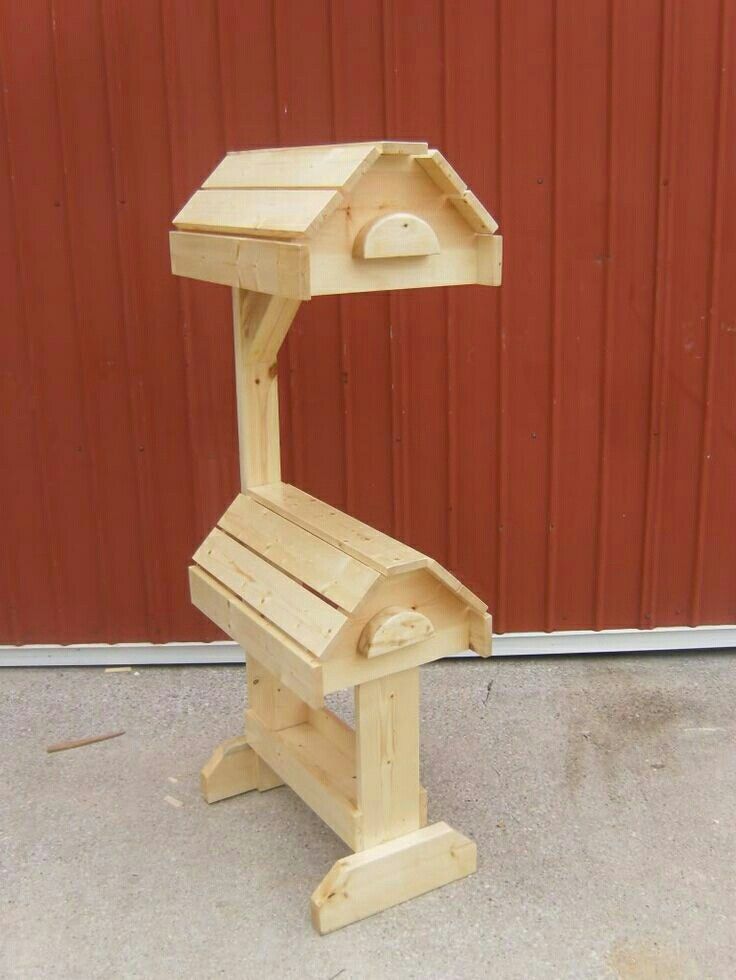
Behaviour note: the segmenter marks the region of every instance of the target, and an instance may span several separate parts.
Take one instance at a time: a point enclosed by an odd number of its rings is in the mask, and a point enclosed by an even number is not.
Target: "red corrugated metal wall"
[[[319,299],[303,306],[281,360],[285,477],[437,557],[489,601],[498,631],[724,623],[736,621],[736,195],[735,0],[467,0],[161,0],[5,0],[0,4],[2,313],[0,364],[3,554],[0,566],[0,643],[197,639],[216,635],[188,602],[185,573],[189,555],[236,491],[236,440],[228,289],[171,278],[166,245],[170,218],[228,149],[390,137],[426,140],[440,148],[500,221],[505,240],[505,286]]]

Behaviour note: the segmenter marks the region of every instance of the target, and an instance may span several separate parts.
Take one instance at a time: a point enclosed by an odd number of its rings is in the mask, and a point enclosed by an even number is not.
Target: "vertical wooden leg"
[[[419,785],[419,703],[418,668],[413,669],[356,687],[356,756],[357,802],[362,822],[362,849],[338,861],[311,896],[312,923],[321,934],[332,931],[473,873],[476,868],[476,848],[474,843],[442,822],[426,826],[426,796]]]
[[[247,673],[249,705],[266,728],[276,731],[309,721],[309,710],[308,706],[256,660],[249,655],[247,659]],[[260,792],[283,785],[283,781],[261,758],[257,757],[257,785]]]
[[[217,747],[201,772],[201,789],[206,802],[212,803],[256,789],[263,793],[284,783],[255,752],[249,745],[247,734],[227,740]],[[269,729],[278,730],[307,721],[309,707],[282,684],[256,660],[248,656],[247,673],[250,705]]]
[[[356,686],[356,759],[357,805],[362,815],[362,848],[369,848],[419,829],[422,825],[421,789],[419,779],[419,669],[413,668]]]

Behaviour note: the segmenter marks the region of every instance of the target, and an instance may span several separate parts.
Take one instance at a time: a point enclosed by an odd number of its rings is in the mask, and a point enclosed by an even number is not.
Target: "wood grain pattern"
[[[194,562],[223,584],[257,613],[318,658],[336,637],[347,621],[346,616],[237,541],[216,528],[208,536],[195,553]]]
[[[254,497],[240,494],[218,522],[220,527],[290,575],[333,602],[346,612],[352,612],[380,577],[378,572],[284,517],[260,504]]]
[[[221,232],[270,237],[305,237],[341,202],[341,195],[335,191],[311,189],[240,189],[197,191],[172,221],[181,230]]]
[[[339,860],[311,896],[312,925],[323,935],[475,872],[477,860],[475,843],[441,822],[396,839]]]

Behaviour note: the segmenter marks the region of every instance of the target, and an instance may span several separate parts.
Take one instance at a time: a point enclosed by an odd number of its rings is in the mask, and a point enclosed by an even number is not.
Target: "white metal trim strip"
[[[736,625],[658,628],[650,630],[564,631],[553,633],[513,633],[494,636],[493,643],[494,656],[521,656],[579,654],[606,654],[736,648]],[[0,646],[0,667],[47,666],[96,666],[243,663],[243,651],[231,640],[209,643],[188,642],[161,644],[138,643],[130,644],[109,644]]]

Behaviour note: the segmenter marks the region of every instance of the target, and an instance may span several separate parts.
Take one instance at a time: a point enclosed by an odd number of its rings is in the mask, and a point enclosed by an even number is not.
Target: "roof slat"
[[[415,156],[416,161],[420,166],[441,190],[444,194],[462,195],[466,192],[467,186],[460,176],[442,155],[434,148],[424,155]]]
[[[459,599],[480,612],[485,612],[488,606],[446,569],[433,559],[288,484],[274,483],[248,489],[248,495],[255,498],[261,504],[384,575],[393,575],[425,568],[455,593]]]
[[[333,190],[311,189],[298,190],[294,189],[242,189],[220,190],[211,189],[197,191],[174,219],[174,225],[183,230],[220,232],[233,234],[244,233],[256,236],[275,237],[300,237],[309,233],[337,207],[342,199],[340,193]]]
[[[384,141],[378,144],[383,154],[399,154],[414,155],[427,153],[428,148],[428,144],[424,142],[388,141]]]
[[[249,151],[228,154],[203,184],[203,188],[346,188],[369,167],[380,154],[380,149],[374,144],[358,144],[345,146],[290,148]]]
[[[352,612],[379,578],[378,572],[259,503],[254,498],[240,494],[218,522],[221,528],[291,576],[299,580],[347,612]]]
[[[348,620],[345,615],[216,527],[208,536],[194,555],[195,562],[238,596],[257,613],[317,657],[321,656]]]
[[[288,484],[276,483],[249,489],[248,493],[265,506],[338,548],[384,575],[406,572],[425,567],[430,560],[423,554]]]
[[[449,197],[449,199],[469,225],[478,233],[493,234],[497,231],[499,225],[472,191],[468,189],[461,196],[455,197]]]

